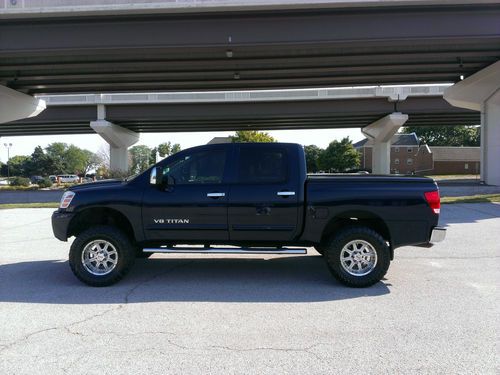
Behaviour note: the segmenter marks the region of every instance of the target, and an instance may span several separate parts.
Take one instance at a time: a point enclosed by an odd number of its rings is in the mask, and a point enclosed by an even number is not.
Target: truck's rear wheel
[[[124,234],[115,227],[107,226],[95,226],[79,234],[74,241],[70,249],[69,258],[69,263],[72,270],[76,277],[83,282],[89,285],[98,287],[111,285],[117,282],[125,276],[133,265],[135,258],[135,254],[134,249],[129,240]]]
[[[360,226],[354,226],[343,229],[331,239],[327,245],[325,256],[329,269],[335,278],[345,285],[353,287],[366,287],[372,285],[381,280],[386,273],[390,263],[390,252],[385,240],[375,231],[369,228]]]

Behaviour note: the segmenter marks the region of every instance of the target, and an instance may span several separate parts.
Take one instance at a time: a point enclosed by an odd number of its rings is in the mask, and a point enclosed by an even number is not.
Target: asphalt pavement
[[[498,374],[499,300],[500,204],[446,204],[442,209],[441,223],[448,226],[447,240],[431,248],[407,247],[398,249],[385,280],[367,289],[353,289],[342,286],[331,277],[321,257],[311,248],[308,256],[251,256],[154,255],[152,259],[138,261],[131,273],[120,284],[105,288],[93,288],[83,285],[72,275],[67,262],[68,244],[53,238],[50,226],[51,209],[22,209],[0,210],[0,374],[342,374],[347,373]]]

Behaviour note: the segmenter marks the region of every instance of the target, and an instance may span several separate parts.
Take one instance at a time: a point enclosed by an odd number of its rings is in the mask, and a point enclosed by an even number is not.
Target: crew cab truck
[[[305,247],[314,247],[324,258],[333,276],[343,284],[354,287],[366,287],[378,282],[386,274],[396,248],[407,245],[427,244],[445,239],[445,229],[438,226],[440,203],[438,188],[433,179],[418,177],[362,175],[307,175],[304,150],[301,145],[284,143],[231,143],[200,146],[184,150],[160,162],[136,177],[122,181],[110,180],[70,187],[63,195],[59,209],[52,216],[53,233],[62,242],[75,235],[69,254],[69,265],[78,279],[91,286],[106,286],[117,282],[130,270],[136,257],[147,257],[154,252],[173,253],[293,254],[306,252]]]

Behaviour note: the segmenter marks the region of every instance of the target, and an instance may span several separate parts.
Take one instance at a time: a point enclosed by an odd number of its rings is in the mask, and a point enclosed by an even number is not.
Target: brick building
[[[432,155],[427,145],[419,146],[419,142],[415,133],[409,134],[398,134],[394,135],[391,141],[390,164],[391,173],[398,174],[409,174],[416,173],[423,169],[427,170],[432,169]],[[371,170],[372,164],[372,160],[373,140],[365,139],[354,144],[354,148],[361,154],[361,169]]]
[[[431,149],[433,157],[433,174],[480,174],[480,147],[442,147],[432,146]]]
[[[415,133],[394,135],[391,141],[390,164],[391,174],[419,174],[423,175],[440,174],[479,174],[480,147],[443,147],[420,145],[417,137]],[[361,154],[361,169],[371,170],[372,164],[372,157],[373,141],[365,139],[354,144],[354,148]]]

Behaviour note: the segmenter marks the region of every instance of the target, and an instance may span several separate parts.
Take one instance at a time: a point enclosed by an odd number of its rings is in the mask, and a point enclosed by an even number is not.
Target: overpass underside
[[[399,103],[389,102],[386,98],[308,101],[252,102],[228,103],[138,104],[116,105],[107,105],[105,120],[135,132],[174,132],[252,130],[307,129],[364,127],[396,110],[409,115],[406,125],[410,126],[429,125],[476,125],[480,123],[480,114],[475,111],[453,107],[440,97],[409,98]],[[0,136],[56,134],[77,134],[94,133],[89,123],[97,119],[97,105],[67,105],[65,106],[50,106],[38,116],[0,125]]]
[[[2,19],[0,26],[0,84],[25,93],[47,93],[173,90],[172,91],[336,86],[343,85],[456,82],[500,59],[500,9],[497,5],[464,5],[383,7],[332,9],[229,12],[189,14],[123,15],[98,15],[79,17]]]

